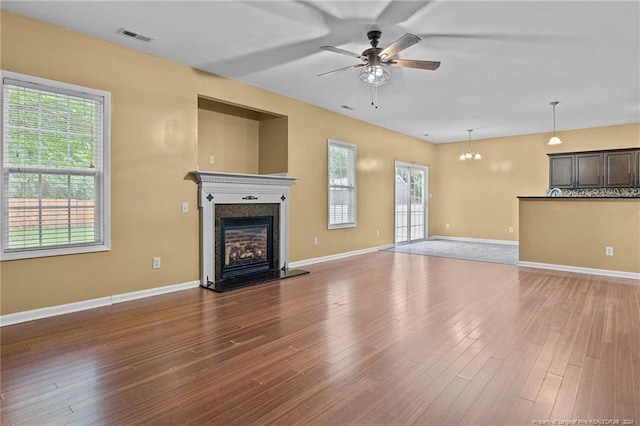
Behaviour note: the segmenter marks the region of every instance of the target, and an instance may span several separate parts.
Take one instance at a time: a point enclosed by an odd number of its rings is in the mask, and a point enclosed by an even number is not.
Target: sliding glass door
[[[395,244],[412,242],[426,239],[427,221],[427,211],[426,198],[428,182],[428,171],[427,167],[395,161]]]

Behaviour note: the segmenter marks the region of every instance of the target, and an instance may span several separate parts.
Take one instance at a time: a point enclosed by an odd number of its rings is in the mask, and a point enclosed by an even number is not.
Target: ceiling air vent
[[[153,40],[152,38],[148,37],[132,31],[122,28],[121,28],[117,30],[117,33],[127,37],[137,39],[145,42],[149,42]]]

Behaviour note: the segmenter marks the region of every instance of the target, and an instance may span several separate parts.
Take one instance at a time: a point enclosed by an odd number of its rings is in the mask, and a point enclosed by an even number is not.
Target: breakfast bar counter
[[[519,264],[523,266],[560,266],[599,270],[634,278],[640,278],[640,197],[609,196],[597,197],[577,197],[519,196]]]

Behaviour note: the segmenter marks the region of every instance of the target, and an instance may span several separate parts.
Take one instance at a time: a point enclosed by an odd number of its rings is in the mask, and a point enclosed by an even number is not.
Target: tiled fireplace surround
[[[196,171],[191,173],[199,182],[199,197],[201,244],[200,243],[201,286],[218,291],[227,291],[220,276],[220,258],[216,254],[216,244],[219,251],[220,213],[224,212],[224,216],[230,217],[273,214],[274,220],[274,269],[280,270],[280,278],[286,278],[288,267],[288,224],[290,187],[298,178],[276,175],[262,175]]]

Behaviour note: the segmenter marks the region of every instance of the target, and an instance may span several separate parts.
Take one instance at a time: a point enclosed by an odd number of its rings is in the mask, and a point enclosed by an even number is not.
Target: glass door
[[[396,161],[395,166],[395,244],[412,242],[426,239],[427,221],[427,213],[426,198],[428,169],[425,167]]]

